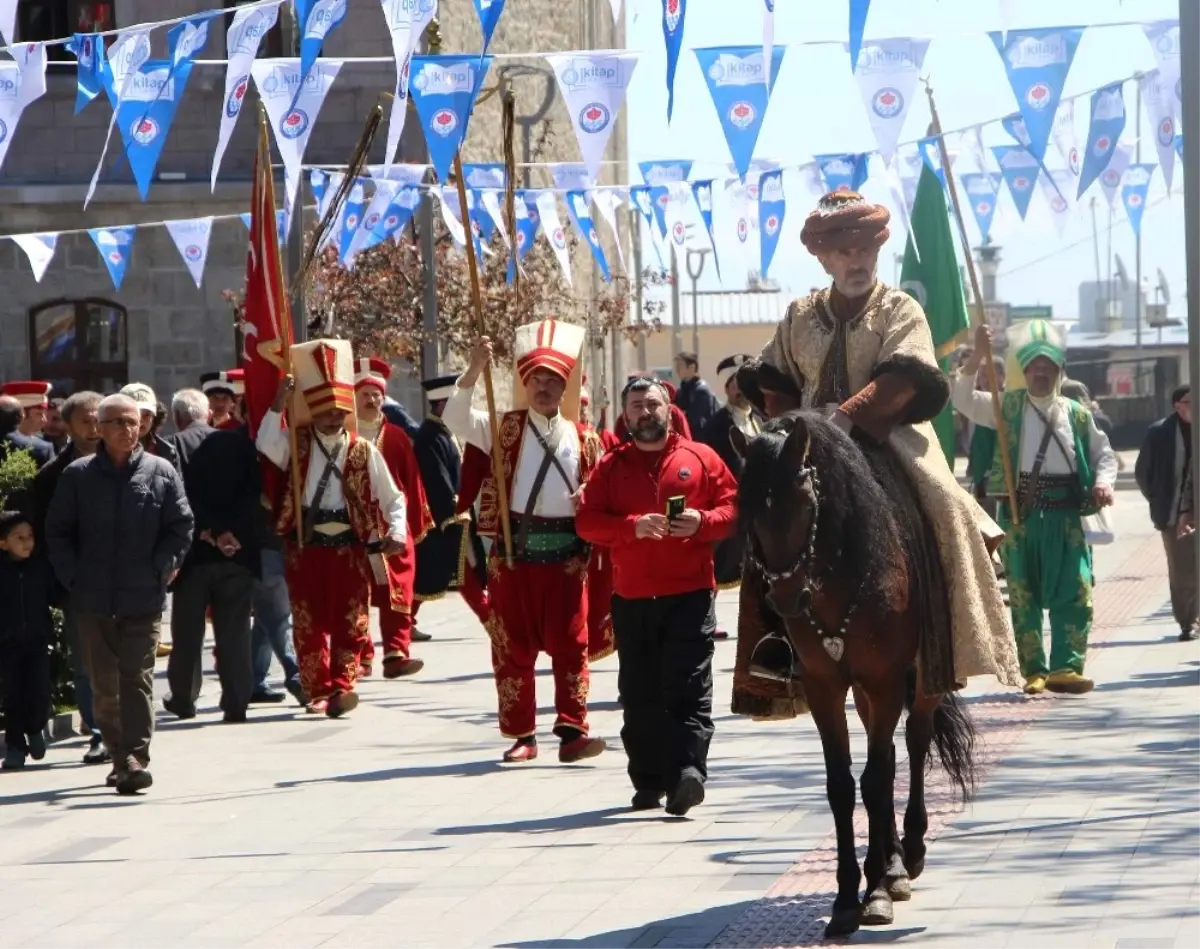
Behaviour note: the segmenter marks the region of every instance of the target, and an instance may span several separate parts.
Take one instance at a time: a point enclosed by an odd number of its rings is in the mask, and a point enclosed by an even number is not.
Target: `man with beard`
[[[657,808],[667,794],[667,812],[678,817],[704,800],[708,748],[712,735],[713,641],[706,622],[714,600],[713,546],[733,532],[736,513],[736,485],[729,470],[710,447],[683,439],[668,426],[668,395],[660,383],[635,378],[622,393],[623,410],[634,438],[602,457],[584,489],[575,522],[582,537],[611,551],[614,579],[612,614],[619,659],[619,687],[624,715],[623,737],[636,810]]]
[[[386,573],[378,555],[371,555],[375,582],[372,588],[372,601],[379,612],[379,622],[384,653],[383,677],[389,679],[415,674],[423,668],[423,660],[412,658],[413,593],[416,565],[416,546],[425,538],[433,523],[424,492],[417,462],[409,436],[400,428],[387,420],[382,409],[391,368],[385,361],[375,358],[356,359],[355,392],[359,436],[370,440],[383,457],[393,478],[405,497],[408,525],[408,541],[402,551],[391,556]],[[361,661],[363,676],[371,676],[374,653],[374,640],[368,635]],[[389,596],[388,574],[395,580]]]
[[[770,418],[796,408],[821,411],[872,452],[898,508],[928,524],[929,542],[921,544],[922,588],[945,600],[947,609],[932,608],[927,651],[922,657],[926,693],[951,691],[975,675],[994,675],[1007,685],[1019,682],[1015,650],[990,552],[1004,534],[956,482],[930,423],[948,402],[948,383],[939,366],[926,317],[914,297],[877,280],[878,252],[889,237],[889,211],[851,191],[824,195],[803,226],[800,239],[831,277],[833,286],[794,301],[759,359],[744,364],[738,373],[738,387]],[[738,653],[734,684],[733,712],[760,718],[789,718],[806,709],[799,683],[790,680],[792,662],[781,652],[775,653],[777,681],[750,674],[755,647],[782,624],[765,600],[765,580],[748,564],[741,588]]]

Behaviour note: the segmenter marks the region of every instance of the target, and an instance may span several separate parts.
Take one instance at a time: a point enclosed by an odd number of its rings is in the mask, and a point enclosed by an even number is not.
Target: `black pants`
[[[641,600],[612,597],[612,620],[618,647],[620,693],[625,717],[621,735],[628,760],[628,772],[635,790],[671,792],[684,768],[695,768],[703,779],[707,777],[707,754],[714,728],[712,717],[714,639],[705,624],[715,595],[711,589]]]
[[[0,642],[0,681],[3,694],[3,708],[5,719],[5,743],[7,747],[28,751],[26,736],[42,732],[49,720],[51,709],[50,659],[47,642],[34,638],[29,640],[14,639]]]
[[[207,611],[211,606],[213,631],[218,655],[217,669],[222,691],[220,707],[223,712],[246,712],[254,683],[251,654],[251,609],[255,579],[248,569],[234,562],[191,565],[183,572],[174,587],[171,614],[172,652],[168,662],[168,680],[173,703],[180,709],[193,710],[200,691],[200,678]]]

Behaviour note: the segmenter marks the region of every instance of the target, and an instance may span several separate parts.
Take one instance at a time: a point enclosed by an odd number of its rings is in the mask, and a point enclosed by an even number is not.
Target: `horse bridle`
[[[809,481],[813,498],[812,515],[806,544],[792,564],[783,571],[773,571],[768,568],[760,554],[760,546],[757,538],[752,531],[747,556],[751,563],[770,584],[788,580],[804,570],[800,601],[800,617],[811,626],[821,639],[826,652],[836,661],[840,660],[844,652],[844,638],[861,598],[857,595],[853,597],[847,610],[835,632],[830,632],[812,610],[816,589],[812,576],[811,565],[814,559],[820,509],[820,482],[815,467],[804,464],[796,473],[797,481]],[[766,499],[767,508],[772,505],[769,493]]]

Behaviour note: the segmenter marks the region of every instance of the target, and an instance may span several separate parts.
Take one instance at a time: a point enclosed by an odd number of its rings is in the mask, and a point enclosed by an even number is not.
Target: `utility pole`
[[[286,269],[290,279],[295,279],[300,270],[304,254],[305,229],[304,210],[304,179],[299,182],[295,207],[288,210],[287,218],[290,226],[286,246]],[[292,319],[294,342],[306,342],[308,318],[306,292],[303,286],[290,287],[292,304]],[[289,5],[286,12],[281,11],[281,24],[283,47],[296,57],[300,55],[301,34],[294,7]],[[286,197],[286,188],[279,188],[280,192]]]
[[[419,230],[424,277],[424,287],[422,299],[422,327],[421,370],[423,378],[430,378],[438,374],[440,358],[437,330],[438,316],[436,249],[434,238],[434,213],[432,192],[425,189],[417,214],[417,226]],[[440,25],[436,16],[429,24],[423,37],[427,52],[435,54],[441,51]],[[413,136],[413,141],[417,143],[414,149],[414,159],[419,162],[427,162],[428,155],[423,136]],[[407,108],[416,112],[410,98]],[[412,123],[406,122],[406,128],[413,128]]]
[[[1184,136],[1183,152],[1185,235],[1187,322],[1189,333],[1189,381],[1194,386],[1200,382],[1200,135],[1192,132]],[[1180,0],[1181,93],[1184,128],[1200,131],[1200,5],[1193,0]],[[1193,425],[1191,431],[1193,468],[1200,457],[1200,425]],[[1200,477],[1193,477],[1194,510],[1200,511]],[[1200,563],[1196,571],[1200,577]]]
[[[1138,360],[1136,364],[1135,395],[1141,395],[1143,368],[1141,361],[1143,343],[1142,338],[1143,308],[1142,277],[1142,244],[1141,229],[1139,225],[1135,238],[1135,302],[1136,324],[1135,337]],[[1142,94],[1143,74],[1137,72],[1135,79],[1137,91],[1135,113],[1136,154],[1135,161],[1140,164],[1142,160]]]
[[[671,256],[671,270],[670,274],[671,286],[672,328],[672,356],[678,356],[682,349],[681,305],[679,283],[680,276],[678,265],[677,253],[672,242],[670,250]]]
[[[641,278],[643,271],[641,219],[637,210],[630,208],[630,215],[634,262],[637,279],[635,286],[636,312],[637,322],[639,326],[642,322],[644,311],[644,290]],[[646,342],[644,333],[639,332],[637,342],[637,354],[639,371],[643,373],[648,372]]]
[[[685,264],[691,281],[691,293],[693,314],[692,350],[698,355],[700,350],[698,311],[698,280],[704,271],[708,252],[708,249],[695,249],[689,248],[686,252]],[[699,264],[693,273],[692,265],[693,255],[699,258]]]

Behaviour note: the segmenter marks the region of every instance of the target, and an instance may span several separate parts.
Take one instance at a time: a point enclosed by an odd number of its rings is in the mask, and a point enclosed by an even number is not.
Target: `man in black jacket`
[[[39,469],[50,462],[54,456],[52,447],[41,439],[21,433],[19,429],[25,416],[25,407],[14,397],[0,394],[0,463],[5,460],[10,452],[29,451]],[[26,498],[11,498],[7,501],[10,507],[28,506],[30,499]]]
[[[244,427],[220,430],[208,426],[209,404],[206,394],[193,388],[176,392],[171,405],[177,431],[174,442],[188,500],[195,518],[194,541],[173,587],[171,619],[172,650],[167,671],[171,693],[162,705],[179,718],[193,719],[198,695],[207,610],[211,609],[222,694],[220,704],[226,723],[244,723],[254,684],[251,658],[250,617],[254,582],[261,569],[255,522],[261,491],[256,452]]]
[[[1162,537],[1167,556],[1170,588],[1174,617],[1180,628],[1180,639],[1185,641],[1195,638],[1198,615],[1197,567],[1197,536],[1194,532],[1179,536],[1177,529],[1191,457],[1191,401],[1190,386],[1184,384],[1172,393],[1173,413],[1150,426],[1136,461],[1135,475],[1139,488],[1149,503],[1152,522]]]
[[[180,474],[165,460],[146,454],[137,441],[140,424],[138,405],[125,395],[112,395],[98,405],[102,444],[95,455],[77,460],[62,473],[47,516],[46,531],[50,560],[76,614],[80,641],[93,690],[94,713],[115,765],[108,782],[121,794],[132,794],[150,787],[149,750],[154,724],[153,673],[159,626],[168,584],[174,579],[190,546],[193,520]]]
[[[674,369],[680,381],[674,399],[674,404],[680,408],[686,416],[693,438],[698,438],[720,407],[720,403],[708,385],[699,375],[698,357],[696,353],[682,352],[674,358]]]

